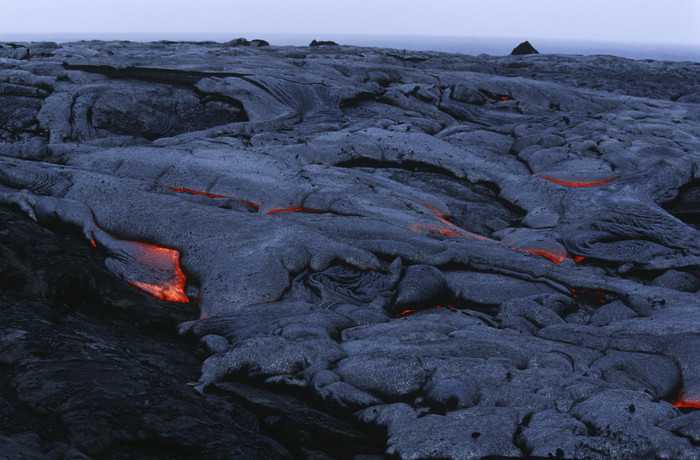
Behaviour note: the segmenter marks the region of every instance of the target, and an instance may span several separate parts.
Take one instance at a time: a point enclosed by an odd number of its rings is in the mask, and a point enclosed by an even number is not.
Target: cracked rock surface
[[[400,459],[548,456],[575,458],[698,458],[700,391],[700,63],[627,60],[608,56],[523,55],[496,57],[337,46],[285,47],[206,43],[75,42],[0,45],[0,201],[3,217],[1,306],[7,319],[0,330],[0,357],[6,381],[1,399],[0,447],[28,459],[175,455],[214,458],[366,458],[382,454]],[[118,332],[128,320],[141,326]]]

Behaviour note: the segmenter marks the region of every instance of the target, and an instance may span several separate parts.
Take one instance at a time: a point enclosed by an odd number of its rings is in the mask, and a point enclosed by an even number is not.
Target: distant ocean
[[[382,47],[419,51],[438,51],[474,55],[485,54],[497,56],[510,54],[513,48],[523,41],[528,40],[541,54],[604,55],[611,55],[633,59],[645,59],[700,62],[700,45],[682,45],[647,43],[619,43],[599,41],[541,39],[529,37],[494,38],[488,37],[403,36],[371,35],[309,34],[239,33],[166,33],[162,34],[142,33],[79,34],[61,33],[33,34],[4,34],[0,32],[0,41],[37,41],[46,40],[60,42],[84,40],[120,40],[143,41],[171,40],[176,41],[208,41],[225,42],[238,37],[244,37],[250,40],[257,38],[267,40],[272,45],[308,45],[311,40],[332,40],[343,45]]]

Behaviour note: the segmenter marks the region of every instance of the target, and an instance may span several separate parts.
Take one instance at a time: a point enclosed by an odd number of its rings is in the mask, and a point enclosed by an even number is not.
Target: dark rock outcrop
[[[531,45],[529,41],[526,41],[521,43],[512,50],[511,55],[521,55],[536,54],[540,53]]]
[[[338,46],[338,44],[337,43],[333,41],[323,40],[318,41],[314,39],[309,45],[310,47],[327,46]]]

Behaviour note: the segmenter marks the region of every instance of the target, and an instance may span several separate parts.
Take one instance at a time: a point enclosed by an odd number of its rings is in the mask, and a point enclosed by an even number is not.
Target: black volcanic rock
[[[240,37],[239,38],[233,39],[225,43],[225,45],[230,46],[250,46],[251,42],[246,39],[247,38]]]
[[[269,46],[269,42],[265,41],[267,40],[258,39],[254,39],[250,41],[250,46],[257,47]]]
[[[494,456],[562,456],[570,458],[697,458],[700,358],[699,236],[697,196],[700,165],[700,109],[694,98],[700,64],[628,60],[609,56],[472,56],[349,47],[254,47],[246,40],[228,44],[85,42],[56,45],[3,45],[0,78],[0,302],[6,320],[0,330],[0,448],[28,456],[193,457],[350,458],[381,451],[399,458],[476,458]]]
[[[326,41],[322,40],[318,41],[314,39],[309,45],[310,47],[327,46],[338,46],[337,42],[331,41]]]
[[[511,55],[519,55],[536,54],[540,53],[531,45],[529,41],[526,41],[521,43],[512,50]]]

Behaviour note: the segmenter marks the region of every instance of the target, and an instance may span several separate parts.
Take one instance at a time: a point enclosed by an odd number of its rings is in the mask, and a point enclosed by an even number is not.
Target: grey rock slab
[[[547,284],[527,281],[503,275],[485,273],[461,271],[451,271],[444,273],[448,288],[452,294],[467,306],[472,302],[478,305],[499,305],[509,300],[539,294],[556,294],[558,291]]]
[[[388,428],[388,443],[387,454],[409,459],[436,458],[473,459],[489,456],[518,456],[522,453],[512,442],[518,422],[517,413],[511,409],[499,408],[484,410],[477,408],[464,409],[444,416],[430,414],[420,417],[406,405],[402,407],[383,407],[377,421]]]

